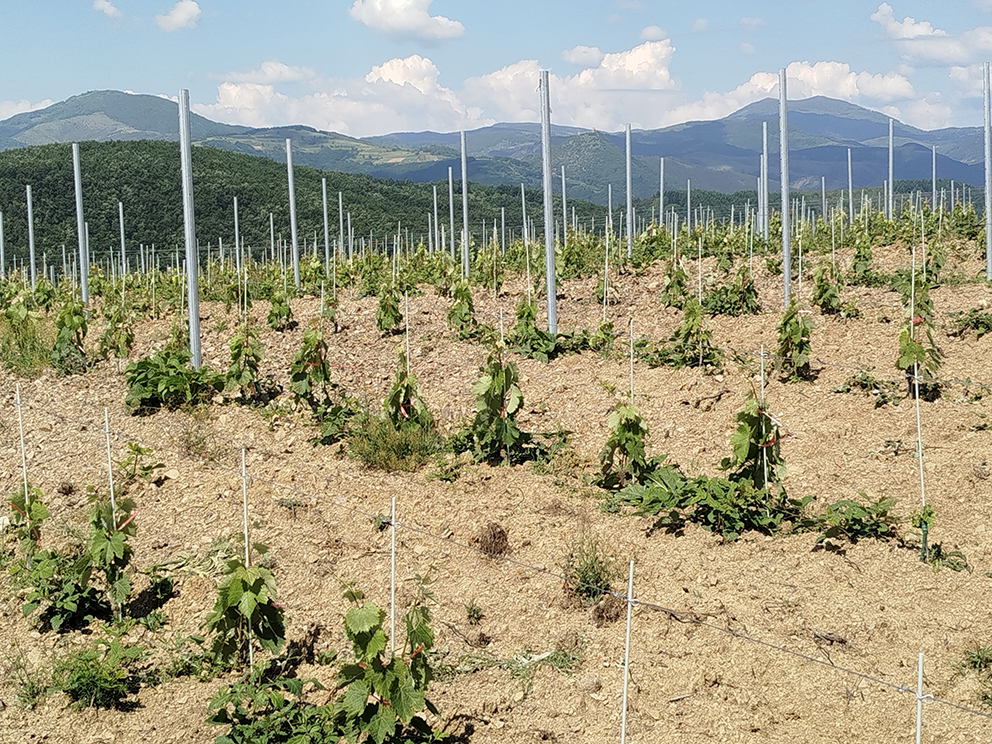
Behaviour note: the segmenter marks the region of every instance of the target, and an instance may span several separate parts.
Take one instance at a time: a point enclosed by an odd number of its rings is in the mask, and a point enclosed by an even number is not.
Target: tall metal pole
[[[239,275],[241,274],[241,249],[239,229],[239,218],[238,201],[237,196],[233,197],[234,221],[234,242],[235,262],[236,270]]]
[[[986,245],[986,281],[992,281],[992,101],[990,101],[990,65],[987,61],[983,66],[984,109],[984,149],[985,171],[985,223]]]
[[[659,205],[659,217],[658,222],[659,226],[664,226],[665,223],[664,218],[664,167],[665,161],[664,157],[660,157],[660,172]]]
[[[525,192],[525,188],[523,183],[521,183],[521,194],[522,216],[522,239],[525,249],[528,241],[528,233],[527,214]]]
[[[296,207],[294,177],[291,146],[291,141],[288,137],[285,142],[286,148],[288,183],[290,215],[291,236],[292,248],[292,255],[295,289],[300,290],[299,251],[297,228]]]
[[[691,179],[687,179],[686,198],[686,222],[687,232],[691,234],[692,228],[691,198]]]
[[[271,211],[269,215],[270,239],[270,260],[275,260],[275,242],[274,221],[274,217]]]
[[[121,251],[121,260],[122,274],[127,275],[126,245],[125,240],[124,214],[123,205],[121,201],[118,202],[119,220],[120,231]]]
[[[453,169],[449,166],[448,171],[449,199],[449,220],[450,224],[449,228],[450,244],[450,256],[453,262],[455,258],[454,204],[453,175]]]
[[[72,143],[72,150],[75,197],[77,224],[81,300],[84,306],[88,304],[88,258],[86,240],[86,229],[84,220],[82,194],[81,173],[79,147],[78,143]]]
[[[763,120],[762,125],[763,151],[762,150],[763,181],[762,187],[763,195],[763,211],[762,222],[763,238],[766,244],[769,237],[769,216],[770,212],[769,203],[769,169],[768,146],[768,122]]]
[[[326,178],[321,178],[322,194],[322,207],[324,234],[325,262],[325,276],[329,275],[331,262],[330,255],[329,228],[328,206],[327,191],[327,185]]]
[[[780,169],[781,217],[783,289],[783,303],[786,307],[789,301],[791,273],[790,230],[790,186],[789,182],[787,108],[787,75],[786,68],[781,68],[779,75],[780,88],[779,107],[780,141]]]
[[[821,210],[822,218],[825,224],[827,217],[827,204],[826,195],[825,180],[825,176],[821,176],[821,203],[822,201]]]
[[[33,218],[33,210],[32,187],[27,184],[26,189],[27,215],[28,223],[29,249],[30,273],[30,278],[32,290],[34,290],[36,283],[36,273],[35,244]]]
[[[937,191],[936,164],[936,146],[932,146],[932,183],[931,206],[931,211],[936,211],[937,205],[937,199],[936,195]]]
[[[556,299],[556,284],[554,254],[552,177],[551,168],[551,140],[549,72],[545,70],[540,72],[541,113],[543,202],[545,250],[545,278],[547,301],[547,316],[548,332],[554,336],[557,332]]]
[[[852,163],[851,149],[847,147],[848,184],[849,210],[849,225],[853,225],[855,217],[853,195],[853,186]]]
[[[191,146],[189,93],[188,89],[179,89],[179,124],[185,247],[186,253],[186,265],[190,356],[192,369],[199,369],[201,365],[200,333],[198,301],[198,258],[196,246],[191,157]]]
[[[339,235],[337,251],[343,258],[345,230],[344,229],[344,219],[345,219],[343,207],[343,194],[339,190],[338,195],[339,227]],[[350,249],[348,255],[348,259],[351,260],[352,256]]]
[[[0,278],[6,278],[5,253],[5,246],[3,226],[3,214],[0,210]],[[64,245],[63,250],[64,252]]]
[[[626,162],[626,229],[627,258],[630,258],[632,253],[633,229],[632,177],[631,166],[631,125],[628,123],[625,128]]]
[[[460,131],[461,157],[461,179],[462,201],[462,215],[463,219],[462,232],[462,245],[461,252],[463,277],[467,278],[469,274],[469,243],[468,212],[468,192],[467,169],[466,138],[465,130]]]
[[[563,247],[567,245],[567,234],[568,222],[566,202],[566,191],[565,168],[564,163],[561,167],[562,206],[562,243]]]
[[[889,123],[889,198],[886,200],[885,207],[886,216],[891,220],[895,215],[895,182],[893,179],[893,172],[892,153],[893,149],[892,126],[892,120],[890,117]]]
[[[441,250],[442,248],[440,241],[440,229],[438,221],[438,207],[437,186],[436,183],[433,187],[433,207],[434,229],[434,241],[435,250]]]

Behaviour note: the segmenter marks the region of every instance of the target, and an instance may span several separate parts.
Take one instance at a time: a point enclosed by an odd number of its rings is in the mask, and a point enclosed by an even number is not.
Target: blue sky
[[[628,122],[639,128],[654,128],[693,119],[719,118],[757,99],[777,94],[777,70],[788,66],[790,99],[823,94],[877,109],[922,128],[981,124],[981,63],[992,58],[992,0],[854,2],[813,0],[673,3],[650,0],[488,0],[290,0],[278,3],[252,0],[5,0],[0,8],[4,42],[0,47],[0,119],[89,90],[109,88],[174,97],[179,88],[190,88],[194,110],[216,120],[260,126],[300,123],[359,136],[405,130],[477,128],[497,121],[536,121],[538,71],[550,69],[554,122],[616,131]]]

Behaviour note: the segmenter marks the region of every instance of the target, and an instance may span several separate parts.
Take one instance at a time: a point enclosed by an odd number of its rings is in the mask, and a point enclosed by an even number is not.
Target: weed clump
[[[509,554],[510,550],[507,530],[496,522],[489,522],[472,540],[472,544],[476,546],[482,551],[490,556],[501,557]]]
[[[565,592],[584,604],[594,604],[605,594],[610,592],[612,584],[620,574],[617,559],[607,551],[597,539],[588,535],[581,535],[566,546],[561,567],[565,581]]]

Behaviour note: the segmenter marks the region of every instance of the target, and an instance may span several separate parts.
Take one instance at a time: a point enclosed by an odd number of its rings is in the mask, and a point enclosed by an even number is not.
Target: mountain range
[[[746,106],[721,120],[688,122],[655,130],[633,130],[631,136],[633,193],[638,198],[658,193],[661,157],[665,158],[665,189],[684,189],[689,179],[695,188],[727,192],[755,189],[762,144],[762,122],[768,122],[770,189],[778,188],[778,101],[766,98]],[[456,180],[460,177],[459,133],[409,132],[358,138],[299,125],[260,129],[219,123],[194,114],[190,125],[196,145],[256,155],[285,163],[285,139],[292,140],[294,162],[322,169],[418,182],[445,181],[450,167]],[[851,150],[854,186],[878,186],[888,176],[888,116],[841,100],[816,97],[789,102],[790,182],[794,188],[819,189],[823,177],[829,190],[847,187],[847,149]],[[55,143],[94,140],[179,140],[176,103],[161,97],[112,91],[95,91],[78,95],[40,110],[18,114],[0,122],[0,150]],[[554,125],[552,129],[552,161],[557,181],[564,166],[568,196],[606,204],[611,185],[615,205],[625,196],[625,134]],[[975,185],[983,183],[983,145],[981,128],[948,128],[929,131],[894,122],[894,164],[896,181],[931,180],[931,148],[937,147],[937,178]],[[466,132],[469,180],[483,184],[540,186],[540,126],[528,123],[502,123]]]

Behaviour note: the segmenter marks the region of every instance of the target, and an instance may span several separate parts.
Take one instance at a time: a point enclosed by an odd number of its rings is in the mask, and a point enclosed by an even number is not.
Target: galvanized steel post
[[[540,78],[541,107],[542,159],[543,205],[545,249],[545,280],[547,300],[547,316],[548,332],[553,335],[557,334],[556,300],[556,284],[554,254],[554,236],[551,161],[551,137],[549,75],[548,71],[541,71]]]
[[[192,369],[199,369],[201,365],[201,356],[198,299],[198,257],[196,247],[191,157],[191,145],[189,91],[185,89],[179,89],[179,124],[182,190],[186,260],[190,356]]]
[[[786,68],[781,68],[779,75],[780,88],[779,107],[780,141],[780,182],[781,204],[780,208],[781,218],[782,252],[783,289],[783,304],[787,306],[789,301],[791,273],[790,230],[790,191],[788,161],[787,88],[787,73]]]

